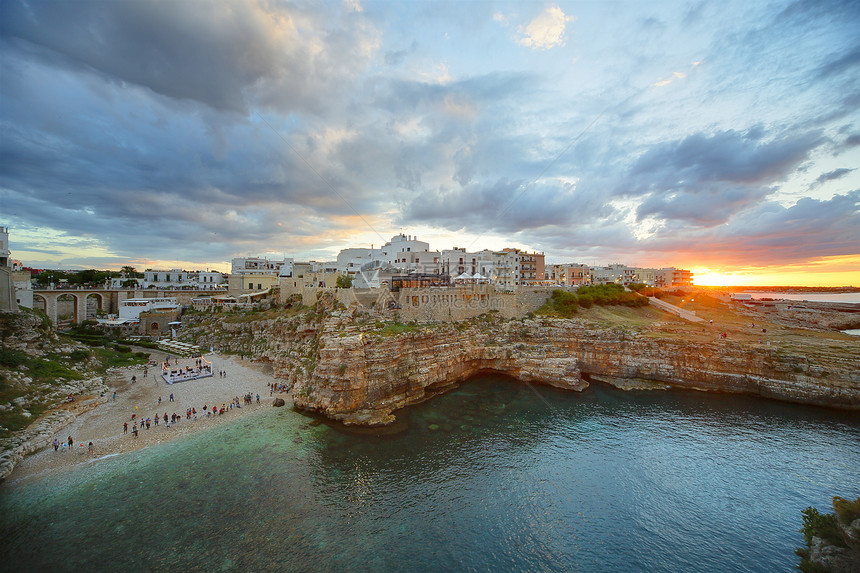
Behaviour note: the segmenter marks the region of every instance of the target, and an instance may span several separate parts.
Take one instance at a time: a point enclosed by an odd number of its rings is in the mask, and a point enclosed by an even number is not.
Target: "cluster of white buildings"
[[[234,257],[230,274],[216,271],[146,270],[141,278],[121,277],[111,279],[109,287],[115,289],[209,290],[236,297],[258,296],[280,285],[296,288],[307,287],[334,287],[338,276],[350,276],[355,288],[376,288],[401,284],[434,284],[480,283],[495,285],[497,290],[514,290],[518,287],[539,286],[571,286],[612,283],[621,284],[642,283],[659,287],[692,284],[692,272],[675,268],[640,268],[617,264],[599,267],[573,263],[546,265],[544,253],[530,252],[515,248],[470,251],[461,247],[432,251],[429,243],[401,233],[379,247],[341,249],[334,262],[302,261],[286,258],[279,260],[255,257]],[[20,262],[9,259],[8,230],[3,226],[0,230],[0,302],[4,308],[19,305],[33,307],[32,290],[28,272],[22,271]]]
[[[226,274],[215,271],[186,271],[178,269],[170,270],[145,270],[143,278],[114,277],[110,281],[110,288],[124,288],[134,283],[135,288],[146,289],[152,288],[171,289],[216,290],[221,290],[226,287],[228,278]]]
[[[600,267],[574,263],[546,265],[544,253],[522,251],[516,248],[470,251],[461,247],[432,251],[429,243],[410,235],[398,234],[380,247],[342,249],[333,262],[298,262],[291,258],[272,260],[261,258],[234,258],[228,287],[231,293],[259,292],[277,285],[279,279],[293,282],[292,286],[332,287],[337,275],[351,276],[355,288],[375,288],[413,277],[418,280],[439,277],[451,283],[468,281],[486,283],[508,290],[523,286],[571,286],[612,283],[625,285],[640,283],[660,287],[692,284],[692,272],[675,268],[640,268],[617,264]]]

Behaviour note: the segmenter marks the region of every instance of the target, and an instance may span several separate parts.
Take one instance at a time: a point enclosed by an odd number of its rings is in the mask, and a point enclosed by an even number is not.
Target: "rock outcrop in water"
[[[856,353],[844,354],[837,349],[814,355],[790,352],[786,348],[728,340],[692,341],[680,336],[664,336],[652,331],[613,327],[599,328],[577,319],[498,320],[491,315],[459,323],[408,325],[377,322],[373,316],[363,316],[354,309],[311,313],[284,319],[221,323],[223,337],[205,342],[240,351],[253,348],[258,358],[272,363],[275,376],[286,380],[296,405],[348,424],[375,425],[393,423],[395,410],[424,400],[475,375],[490,372],[502,373],[518,379],[570,390],[584,390],[593,379],[623,387],[668,387],[750,394],[794,402],[860,410],[860,361]]]

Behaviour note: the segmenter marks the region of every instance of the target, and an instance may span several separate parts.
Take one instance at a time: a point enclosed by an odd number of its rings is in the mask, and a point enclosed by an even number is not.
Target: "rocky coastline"
[[[295,405],[350,425],[374,426],[393,423],[396,410],[425,400],[476,375],[491,372],[567,390],[582,391],[593,381],[607,382],[623,389],[674,388],[746,394],[811,405],[860,410],[860,354],[854,341],[851,353],[826,342],[805,348],[756,340],[755,336],[721,338],[705,327],[688,327],[671,320],[666,325],[658,321],[644,328],[599,327],[586,320],[541,318],[508,321],[489,315],[456,323],[391,325],[357,308],[341,309],[334,307],[285,318],[219,322],[220,334],[197,330],[197,342],[215,345],[228,352],[251,351],[257,359],[270,363],[274,374],[290,387]]]

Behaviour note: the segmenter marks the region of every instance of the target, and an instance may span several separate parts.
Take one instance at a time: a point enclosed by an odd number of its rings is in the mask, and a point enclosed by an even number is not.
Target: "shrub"
[[[69,353],[69,359],[75,362],[78,362],[86,359],[90,357],[90,352],[87,350],[80,349],[82,350],[75,350]]]
[[[576,294],[558,289],[553,291],[551,298],[552,306],[555,311],[562,315],[571,315],[577,313],[578,299]]]
[[[51,360],[37,359],[32,360],[29,365],[30,374],[33,379],[41,381],[54,381],[58,378],[74,379],[75,380],[81,379],[85,376],[59,363]]]
[[[839,521],[847,525],[860,517],[860,497],[853,501],[852,501],[836,496],[833,499],[833,506]]]
[[[339,275],[336,280],[336,288],[342,288],[347,289],[352,287],[353,280],[352,276],[346,275]]]
[[[22,351],[9,348],[4,346],[0,346],[0,365],[12,368],[16,368],[26,363],[29,359],[29,355]]]
[[[592,307],[594,303],[594,298],[590,295],[587,294],[578,296],[578,300],[579,306],[587,309]]]
[[[837,523],[837,518],[835,514],[822,514],[816,509],[811,506],[801,511],[803,518],[803,526],[799,531],[804,534],[804,539],[807,545],[811,545],[813,537],[819,537],[837,546],[844,547],[845,544],[840,534]]]

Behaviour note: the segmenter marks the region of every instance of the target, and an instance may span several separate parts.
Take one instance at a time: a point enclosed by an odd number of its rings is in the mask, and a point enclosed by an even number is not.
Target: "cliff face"
[[[842,356],[836,351],[827,362],[765,345],[726,340],[693,343],[681,337],[661,337],[613,328],[597,329],[577,320],[550,319],[518,321],[476,320],[454,324],[388,327],[378,323],[356,321],[346,310],[310,319],[277,320],[223,325],[228,335],[220,343],[257,347],[259,359],[271,362],[275,375],[288,381],[296,406],[317,411],[348,424],[372,425],[392,423],[395,410],[421,401],[476,374],[497,371],[521,380],[572,390],[584,390],[592,378],[620,386],[663,386],[750,394],[797,402],[860,410],[860,361],[854,353]]]

